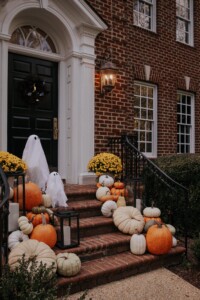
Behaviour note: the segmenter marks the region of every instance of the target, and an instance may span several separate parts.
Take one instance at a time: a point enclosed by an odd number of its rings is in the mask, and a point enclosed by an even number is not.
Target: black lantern
[[[57,246],[62,249],[72,248],[73,247],[77,247],[80,243],[79,219],[79,213],[72,211],[56,211],[58,212],[54,212],[54,216],[57,217],[59,226],[60,227],[58,231],[57,238]]]
[[[117,72],[117,68],[115,64],[111,62],[107,62],[102,65],[100,70],[101,74],[101,94],[105,94],[106,92],[110,92],[114,88],[116,80]]]

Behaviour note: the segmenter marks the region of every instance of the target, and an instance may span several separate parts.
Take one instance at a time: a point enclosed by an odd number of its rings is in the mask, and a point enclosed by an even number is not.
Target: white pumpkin
[[[104,196],[112,194],[110,192],[110,189],[107,187],[99,187],[96,192],[96,198],[99,200]]]
[[[150,220],[146,222],[144,227],[144,231],[147,232],[150,227],[157,224],[158,223],[154,220]]]
[[[173,236],[172,237],[172,247],[176,247],[178,242],[176,238]]]
[[[170,224],[166,224],[166,225],[172,234],[174,236],[176,232],[176,230],[174,226]]]
[[[117,209],[117,205],[115,201],[109,200],[105,202],[104,203],[101,208],[101,213],[102,211],[103,216],[107,217],[111,217],[112,216],[114,211]]]
[[[156,207],[152,207],[154,206],[150,207],[146,207],[143,211],[143,215],[146,217],[160,217],[161,213],[160,209]]]
[[[146,240],[144,235],[142,234],[133,234],[130,241],[130,251],[134,254],[139,255],[143,255],[145,253],[146,249]]]
[[[8,248],[11,250],[16,246],[22,242],[27,240],[29,239],[28,235],[24,234],[22,231],[18,230],[14,231],[8,236]]]
[[[57,271],[60,275],[68,277],[76,275],[80,270],[81,268],[81,263],[80,259],[76,254],[72,253],[67,253],[61,253],[57,254],[56,258],[57,262]]]
[[[52,199],[50,195],[48,194],[42,194],[42,205],[43,205],[47,208],[52,207]]]
[[[111,176],[107,175],[101,175],[99,178],[99,182],[102,186],[111,187],[113,186],[114,182],[114,180]]]
[[[116,209],[113,214],[113,221],[116,227],[123,233],[132,235],[135,233],[141,233],[143,229],[145,224],[144,219],[142,215],[138,209],[134,207],[130,206],[123,207],[121,206]]]
[[[27,217],[23,216],[21,216],[18,220],[19,227],[21,231],[25,234],[27,234],[27,235],[31,233],[33,229],[33,224],[29,221]]]
[[[10,253],[8,259],[8,263],[10,266],[11,270],[15,269],[19,264],[19,259],[22,259],[22,256],[25,255],[25,259],[27,259],[35,257],[36,259],[37,264],[40,265],[40,263],[45,264],[47,268],[51,268],[51,274],[53,274],[57,271],[56,255],[52,249],[46,244],[42,242],[37,241],[37,240],[30,239],[26,241],[24,241],[15,247],[14,248]],[[31,271],[31,267],[30,265],[30,269]]]

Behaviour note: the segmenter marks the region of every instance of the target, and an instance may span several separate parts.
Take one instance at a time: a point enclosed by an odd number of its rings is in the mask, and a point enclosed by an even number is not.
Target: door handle
[[[58,119],[57,118],[53,118],[53,140],[58,140]]]

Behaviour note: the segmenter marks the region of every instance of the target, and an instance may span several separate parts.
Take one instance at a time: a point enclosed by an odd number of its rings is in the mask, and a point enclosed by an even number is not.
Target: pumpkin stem
[[[159,222],[156,220],[154,220],[158,227],[159,228],[161,228],[163,224]]]
[[[151,208],[155,208],[154,207],[155,202],[153,201],[152,200],[151,207]]]
[[[46,221],[45,217],[43,213],[41,213],[42,219],[42,224],[45,225],[47,224]]]

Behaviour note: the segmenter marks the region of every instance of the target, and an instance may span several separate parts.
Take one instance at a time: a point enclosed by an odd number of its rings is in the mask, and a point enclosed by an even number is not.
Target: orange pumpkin
[[[167,226],[161,224],[157,224],[150,227],[147,232],[146,237],[147,248],[150,253],[157,255],[165,254],[169,252],[172,247],[172,235],[170,231],[167,227]]]
[[[38,206],[42,204],[42,193],[40,189],[36,184],[32,182],[27,182],[29,183],[25,183],[25,209],[30,211],[34,206]],[[18,186],[14,188],[14,201],[19,203],[19,206],[21,210],[23,207],[23,186],[24,185],[20,184]]]
[[[162,223],[162,222],[161,218],[157,217],[148,217],[144,216],[144,219],[145,223],[151,220],[154,220],[160,223]]]
[[[36,214],[32,212],[30,212],[26,214],[26,218],[27,217],[29,221],[31,221],[34,227],[40,224],[42,224],[42,214],[40,213]],[[49,214],[44,212],[44,216],[46,220],[46,223],[50,223],[48,222],[50,221]]]
[[[113,195],[124,196],[128,196],[128,190],[124,188],[122,189],[116,188],[112,188],[111,191],[112,196]]]
[[[102,196],[100,199],[101,202],[104,202],[110,200],[117,201],[119,197],[118,195],[104,195],[106,196]]]
[[[120,181],[116,181],[114,184],[114,187],[117,189],[123,189],[125,187],[124,183]]]
[[[30,239],[34,239],[40,242],[42,242],[46,243],[49,247],[53,248],[55,245],[57,241],[57,234],[55,228],[50,224],[46,224],[46,222],[44,216],[42,216],[42,224],[40,224],[35,227],[34,228],[30,236]]]
[[[97,188],[98,188],[102,186],[100,183],[98,183],[96,184]]]

